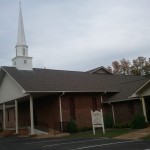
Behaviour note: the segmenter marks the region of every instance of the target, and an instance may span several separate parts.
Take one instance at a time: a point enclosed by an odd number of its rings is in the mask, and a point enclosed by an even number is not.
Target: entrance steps
[[[68,136],[71,134],[67,133],[62,133],[54,131],[54,129],[49,129],[49,132],[46,132],[38,129],[34,129],[34,133],[35,133],[34,135],[30,135],[30,127],[25,127],[27,128],[21,128],[19,129],[19,133],[17,134],[15,134],[15,130],[14,128],[12,129],[8,129],[1,132],[0,133],[0,137],[4,137],[17,136],[28,136],[40,138],[53,137],[57,137]]]

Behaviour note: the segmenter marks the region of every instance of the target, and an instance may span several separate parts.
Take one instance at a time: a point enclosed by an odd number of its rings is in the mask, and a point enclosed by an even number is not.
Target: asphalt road
[[[140,140],[121,140],[102,138],[59,138],[55,139],[49,138],[38,139],[32,138],[22,138],[13,137],[9,138],[0,138],[0,150],[150,150],[150,141]]]

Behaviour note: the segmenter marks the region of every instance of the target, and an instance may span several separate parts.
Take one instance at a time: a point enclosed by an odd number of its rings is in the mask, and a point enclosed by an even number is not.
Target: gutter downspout
[[[62,101],[61,97],[66,93],[64,91],[59,97],[59,105],[60,117],[61,128],[61,132],[63,130],[62,121],[63,120],[62,115],[62,106],[61,99]]]
[[[106,91],[102,94],[101,95],[101,103],[103,103],[103,97],[107,92]]]

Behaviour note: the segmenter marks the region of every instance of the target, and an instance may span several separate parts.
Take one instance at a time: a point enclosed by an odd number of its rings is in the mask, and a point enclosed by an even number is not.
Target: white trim
[[[124,99],[116,101],[118,100],[107,101],[109,102],[103,102],[103,104],[115,103],[120,102],[128,101],[135,100],[139,100],[141,98],[139,97],[135,97],[137,98]]]
[[[14,99],[19,99],[29,96],[30,94],[25,93],[26,95],[21,96],[17,98]],[[5,102],[10,102],[14,100],[13,98],[12,100],[11,100]],[[5,103],[3,102],[1,103],[0,104]]]
[[[150,81],[150,79],[145,83],[138,89],[129,97],[133,97],[138,94],[136,93],[138,92],[147,85]]]
[[[26,91],[26,93],[102,93],[107,92],[105,91]],[[119,90],[117,91],[118,90],[114,91],[106,91],[109,93],[110,92],[119,92]]]
[[[17,84],[23,91],[25,91],[23,87],[10,75],[3,67],[1,67],[4,72]]]

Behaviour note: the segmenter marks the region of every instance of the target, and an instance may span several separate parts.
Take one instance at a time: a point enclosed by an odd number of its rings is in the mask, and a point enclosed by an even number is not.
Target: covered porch
[[[45,132],[49,132],[53,130],[54,133],[54,128],[55,122],[62,122],[61,97],[62,93],[57,92],[59,93],[30,93],[27,95],[21,98],[16,99],[8,102],[2,103],[0,104],[1,108],[0,113],[0,120],[3,130],[8,130],[6,129],[14,128],[15,130],[15,134],[19,134],[20,129],[24,128],[28,128],[29,135],[33,135],[36,134],[36,130],[40,130]],[[11,108],[11,112],[7,110]]]

